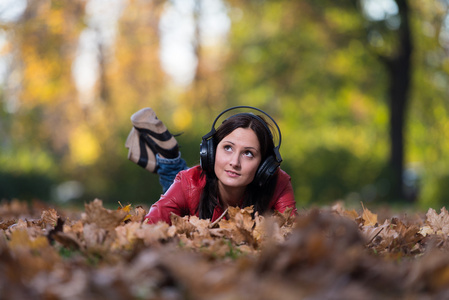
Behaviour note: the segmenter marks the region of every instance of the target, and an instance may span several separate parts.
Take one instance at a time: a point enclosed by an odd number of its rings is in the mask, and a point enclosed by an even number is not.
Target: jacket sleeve
[[[297,215],[296,201],[295,201],[293,189],[290,176],[283,170],[279,170],[278,183],[276,189],[274,193],[274,197],[272,201],[271,208],[272,210],[276,210],[282,213],[288,208],[292,207],[293,209],[291,213],[293,215]]]
[[[185,181],[181,172],[176,176],[174,181],[170,188],[161,197],[157,202],[152,205],[148,214],[144,217],[148,223],[153,224],[162,221],[171,224],[170,216],[172,212],[173,213],[179,216],[183,216],[188,212],[184,190],[183,185],[185,185]]]

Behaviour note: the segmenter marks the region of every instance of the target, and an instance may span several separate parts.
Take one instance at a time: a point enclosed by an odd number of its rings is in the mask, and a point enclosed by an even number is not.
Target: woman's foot
[[[156,173],[157,165],[155,156],[154,152],[150,149],[148,145],[145,144],[144,140],[140,138],[139,132],[133,127],[131,130],[125,143],[125,147],[128,148],[128,159],[152,173]]]
[[[164,125],[157,117],[154,111],[150,108],[144,108],[135,113],[131,116],[131,120],[134,126],[133,131],[132,129],[125,145],[129,149],[128,158],[129,159],[151,172],[155,172],[157,168],[155,156],[157,154],[168,159],[178,157],[179,153],[179,149],[177,141]],[[136,142],[136,133],[138,138]]]

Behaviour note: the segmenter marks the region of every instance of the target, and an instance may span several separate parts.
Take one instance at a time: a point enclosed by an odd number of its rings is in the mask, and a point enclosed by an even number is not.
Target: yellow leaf
[[[365,221],[365,226],[374,226],[376,225],[378,221],[377,218],[377,214],[372,213],[371,211],[363,206],[363,204],[362,202],[363,212],[362,217]]]
[[[426,225],[422,227],[419,232],[421,234],[424,236],[430,235],[435,233],[433,229],[432,228],[432,227]]]
[[[28,230],[21,229],[17,230],[16,230],[11,233],[10,242],[9,244],[12,249],[22,248],[37,249],[41,249],[49,246],[48,239],[44,236],[39,236],[34,239],[31,239],[27,231]]]
[[[121,211],[123,211],[127,213],[127,214],[123,221],[125,221],[131,218],[131,213],[130,215],[131,208],[131,204],[129,204],[124,207],[122,205],[119,201],[120,207],[116,210]]]

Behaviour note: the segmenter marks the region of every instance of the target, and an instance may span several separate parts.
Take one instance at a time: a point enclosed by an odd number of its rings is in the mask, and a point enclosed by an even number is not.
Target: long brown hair
[[[263,117],[258,115],[257,118],[247,113],[232,116],[224,121],[218,128],[213,137],[214,153],[216,153],[216,149],[221,140],[238,128],[248,128],[254,131],[258,139],[260,146],[260,151],[262,156],[261,163],[269,156],[274,154],[274,144],[271,133],[267,127],[268,123],[265,122]],[[271,199],[273,195],[277,180],[277,173],[265,185],[260,186],[252,182],[246,187],[242,208],[247,206],[254,205],[254,210],[263,215],[267,210]],[[198,209],[200,218],[205,219],[211,219],[215,208],[219,203],[218,198],[218,178],[213,170],[208,172],[203,170],[203,176],[206,176],[206,184],[201,195]],[[263,124],[260,119],[266,123]]]

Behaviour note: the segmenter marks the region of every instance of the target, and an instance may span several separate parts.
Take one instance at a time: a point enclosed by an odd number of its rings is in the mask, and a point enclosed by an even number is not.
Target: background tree
[[[395,199],[404,199],[403,183],[404,165],[404,137],[407,108],[409,101],[409,94],[412,69],[412,63],[411,58],[413,51],[412,33],[410,26],[410,9],[407,1],[403,0],[395,1],[397,8],[397,14],[390,13],[390,17],[382,17],[379,21],[371,20],[368,24],[368,32],[366,36],[369,37],[377,34],[379,39],[382,39],[387,45],[374,50],[381,62],[385,64],[387,75],[388,73],[388,99],[390,115],[389,119],[390,129],[390,153],[389,164],[385,176],[390,177],[391,187],[391,197]]]
[[[24,12],[16,22],[3,24],[2,28],[8,42],[5,54],[9,54],[8,60],[3,63],[8,63],[5,93],[2,93],[1,103],[6,112],[6,136],[2,143],[2,158],[1,183],[2,197],[23,193],[29,197],[33,197],[33,190],[37,191],[35,198],[49,194],[49,182],[55,178],[56,167],[53,163],[52,156],[62,161],[68,158],[71,150],[70,138],[80,119],[80,111],[77,103],[75,86],[72,81],[71,64],[74,58],[78,36],[83,27],[84,1],[73,1],[67,2],[39,0],[28,3]],[[65,165],[59,165],[63,170]]]
[[[191,166],[198,163],[198,146],[202,135],[209,131],[212,118],[221,110],[232,105],[245,104],[260,107],[275,117],[283,132],[282,154],[284,159],[282,168],[291,174],[298,204],[327,203],[340,199],[350,202],[400,199],[403,173],[405,197],[416,197],[418,186],[422,187],[417,202],[423,205],[445,203],[449,161],[444,155],[449,151],[447,102],[449,65],[448,58],[447,2],[443,1],[383,1],[391,6],[375,16],[376,1],[256,1],[124,1],[112,11],[95,0],[65,2],[53,0],[39,0],[29,4],[19,20],[2,23],[4,42],[1,51],[12,62],[5,77],[0,100],[3,107],[0,131],[5,137],[1,141],[0,166],[0,197],[59,199],[63,193],[57,192],[74,183],[84,188],[84,192],[62,198],[88,201],[97,196],[112,204],[119,202],[148,203],[159,199],[160,189],[156,177],[126,160],[124,144],[131,125],[129,118],[132,113],[145,106],[153,107],[173,133],[185,132],[178,137],[183,155]],[[195,33],[188,38],[196,67],[192,82],[186,80],[180,85],[169,77],[161,61],[162,43],[172,22],[165,23],[167,15],[175,11]],[[216,11],[227,16],[220,21],[230,25],[226,36],[208,39],[205,19],[210,18],[213,2]],[[396,165],[396,179],[388,175],[384,167]],[[80,88],[80,79],[93,77],[89,87]],[[399,59],[414,66],[408,70],[399,66]],[[398,105],[399,118],[392,113],[392,104]],[[91,63],[79,63],[87,52]]]

